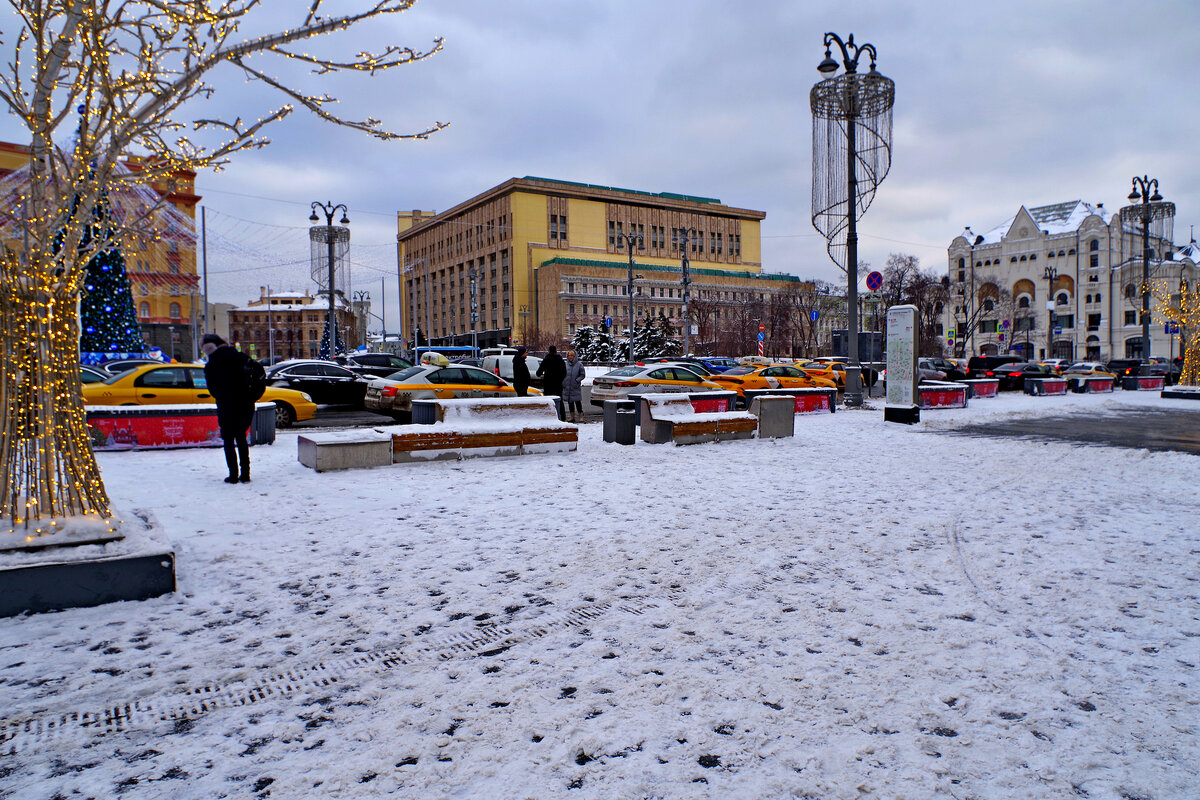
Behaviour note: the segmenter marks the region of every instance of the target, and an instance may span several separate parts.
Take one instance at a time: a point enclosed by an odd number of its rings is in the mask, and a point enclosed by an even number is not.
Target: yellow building
[[[203,298],[199,295],[195,246],[174,241],[147,241],[137,237],[125,242],[122,248],[142,336],[147,344],[159,347],[170,356],[188,360],[194,356],[203,309]],[[178,211],[194,222],[196,205],[202,199],[194,193],[195,172],[181,171],[171,187],[154,185],[154,189]],[[29,159],[29,146],[0,141],[0,177],[25,166]],[[131,169],[137,169],[137,160],[126,162]]]
[[[399,213],[398,252],[402,277],[402,329],[409,338],[419,331],[420,344],[469,344],[472,330],[471,273],[474,269],[478,318],[474,323],[480,346],[526,342],[536,347],[570,338],[579,326],[601,324],[608,318],[617,331],[629,327],[629,277],[634,275],[635,318],[663,315],[679,324],[683,302],[681,262],[685,240],[690,264],[692,308],[705,307],[705,319],[694,324],[715,325],[747,300],[761,301],[800,282],[795,276],[762,273],[759,226],[766,213],[723,205],[718,199],[667,193],[654,193],[539,178],[513,178],[441,213],[417,211]],[[645,248],[635,252],[631,270],[623,236],[640,235]]]

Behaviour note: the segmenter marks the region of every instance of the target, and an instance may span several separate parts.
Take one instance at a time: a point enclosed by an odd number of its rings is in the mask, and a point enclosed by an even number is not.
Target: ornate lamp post
[[[844,42],[834,33],[824,34],[825,58],[817,68],[823,78],[809,92],[813,121],[812,219],[815,228],[826,237],[828,254],[847,274],[848,359],[845,393],[847,406],[862,405],[858,340],[857,287],[857,219],[870,206],[877,186],[889,171],[895,83],[876,71],[876,50],[872,44],[855,45],[853,34]],[[857,72],[859,58],[864,52],[870,55],[870,71],[864,76]],[[832,44],[839,46],[845,72],[838,76],[839,63],[832,58]]]
[[[366,346],[367,340],[367,317],[369,313],[368,307],[370,299],[369,291],[363,290],[358,290],[354,292],[354,297],[356,312],[362,312],[355,314],[356,319],[361,322],[360,337],[360,345]]]
[[[334,214],[340,209],[343,213],[338,225],[344,226],[349,224],[347,207],[343,204],[334,205],[330,200],[323,204],[313,200],[311,204],[312,212],[309,218],[310,222],[320,222],[316,211],[320,209],[326,218],[326,224],[323,229],[316,226],[310,227],[310,241],[315,244],[323,238],[327,246],[328,286],[328,299],[327,330],[329,339],[327,356],[335,355],[337,332],[335,308],[335,240],[349,244],[349,231],[344,227],[335,228],[333,224]]]
[[[969,299],[966,316],[968,325],[971,326],[969,332],[969,342],[968,346],[971,351],[963,356],[968,358],[975,355],[974,344],[975,325],[973,323],[971,311],[973,310],[975,301],[975,264],[973,255],[974,249],[984,241],[983,235],[977,235],[969,245],[969,261],[970,289],[971,295]]]
[[[629,363],[635,363],[634,340],[635,327],[634,314],[634,246],[639,250],[644,250],[644,241],[641,234],[628,233],[617,233],[616,238],[616,245],[618,249],[625,245],[628,250],[628,279],[627,283],[629,324]]]
[[[1049,266],[1044,269],[1044,277],[1048,283],[1048,292],[1046,304],[1048,315],[1047,345],[1045,359],[1053,358],[1053,332],[1055,317],[1054,283],[1057,278],[1057,268]]]
[[[1164,201],[1158,190],[1158,180],[1146,176],[1140,177],[1134,176],[1132,180],[1133,187],[1128,199],[1135,204],[1121,208],[1122,230],[1128,232],[1140,231],[1142,238],[1142,285],[1141,289],[1142,307],[1141,319],[1142,327],[1142,341],[1141,360],[1148,361],[1151,355],[1150,340],[1150,303],[1149,264],[1151,256],[1150,240],[1152,226],[1154,236],[1159,242],[1160,253],[1163,241],[1170,242],[1173,237],[1173,221],[1175,214],[1175,205]]]
[[[683,351],[682,355],[687,356],[690,352],[689,344],[690,324],[690,286],[691,282],[690,273],[690,262],[688,254],[690,239],[698,235],[695,227],[683,229],[678,233],[682,251],[681,264],[682,305],[683,327]]]

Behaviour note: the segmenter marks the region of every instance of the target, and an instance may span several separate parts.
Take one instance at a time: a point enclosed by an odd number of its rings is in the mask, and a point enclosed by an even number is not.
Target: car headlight
[[[302,392],[300,392],[301,395],[306,402],[313,402],[313,401],[310,395],[306,393]]]

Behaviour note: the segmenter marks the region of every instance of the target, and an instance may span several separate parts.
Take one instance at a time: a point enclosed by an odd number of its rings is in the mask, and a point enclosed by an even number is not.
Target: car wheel
[[[280,428],[289,428],[296,422],[296,416],[294,411],[288,404],[275,401],[276,408],[275,412],[276,426]]]
[[[412,424],[412,415],[411,411],[398,411],[396,412],[391,412],[390,415],[397,424]]]

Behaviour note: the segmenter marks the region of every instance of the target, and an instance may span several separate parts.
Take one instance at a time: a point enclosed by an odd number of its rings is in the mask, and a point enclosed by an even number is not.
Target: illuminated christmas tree
[[[345,352],[345,345],[339,331],[335,331],[335,350],[331,355],[330,351],[329,342],[330,340],[328,320],[326,320],[325,326],[319,349],[319,358],[324,359],[331,359],[337,355]]]
[[[123,253],[117,247],[99,253],[88,262],[81,302],[81,352],[114,353],[144,352],[145,347],[137,319]]]

